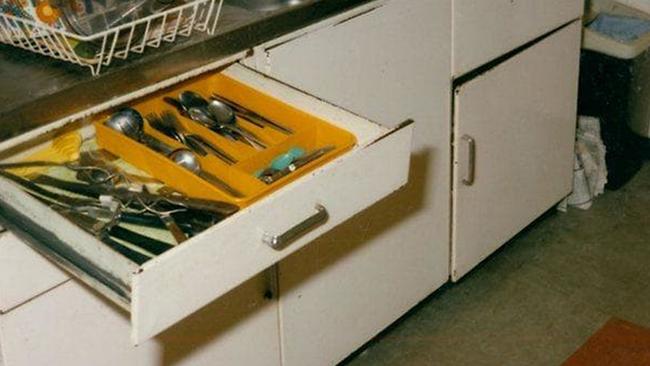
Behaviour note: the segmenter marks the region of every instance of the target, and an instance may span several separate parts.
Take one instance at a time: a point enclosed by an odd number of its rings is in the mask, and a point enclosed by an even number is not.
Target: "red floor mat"
[[[563,364],[563,366],[650,366],[650,329],[639,326],[629,322],[613,318],[608,321],[604,326],[588,339],[586,343]]]

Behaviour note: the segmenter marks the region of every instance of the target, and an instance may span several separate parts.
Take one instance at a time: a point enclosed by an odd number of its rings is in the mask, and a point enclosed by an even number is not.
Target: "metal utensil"
[[[268,126],[288,135],[295,133],[291,129],[285,126],[279,124],[267,118],[262,116],[255,112],[237,103],[222,96],[216,94],[212,94],[211,97],[212,99],[220,102],[227,105],[240,117],[260,127]]]
[[[114,226],[116,215],[110,220],[106,222],[94,219],[83,212],[83,208],[93,206],[97,201],[81,199],[60,195],[40,187],[32,182],[5,172],[0,172],[1,175],[19,184],[31,195],[43,203],[59,208],[59,212],[70,219],[81,227],[99,238],[110,247],[140,265],[149,259],[149,257],[131,249],[110,238],[106,233],[109,230]]]
[[[153,257],[145,255],[126,246],[113,239],[104,231],[100,228],[98,228],[99,221],[91,218],[83,214],[71,211],[62,210],[61,214],[76,224],[84,230],[95,236],[112,249],[139,265],[141,265]]]
[[[125,215],[119,205],[115,205],[111,208],[104,206],[80,206],[63,209],[82,214],[97,221],[97,231],[99,235],[102,231],[105,233],[143,249],[150,253],[157,255],[161,254],[171,248],[173,245],[130,230],[119,226],[119,225]]]
[[[183,139],[188,147],[192,147],[194,151],[200,154],[200,151],[206,151],[220,159],[229,165],[237,164],[237,160],[220,148],[205,140],[202,136],[195,134],[187,134],[175,115],[169,111],[163,111],[160,117],[162,124],[165,126],[176,131],[180,138]]]
[[[141,114],[133,108],[127,107],[121,109],[109,117],[105,124],[108,127],[147,146],[156,151],[166,155],[170,154],[174,149],[156,138],[144,132],[144,120]]]
[[[197,108],[206,108],[208,103],[201,95],[195,92],[189,90],[185,90],[179,94],[179,100],[182,104],[187,110],[194,107]]]
[[[156,113],[150,113],[145,115],[145,119],[149,124],[153,128],[167,136],[181,143],[185,144],[185,136],[173,125],[169,123]]]
[[[179,100],[183,107],[191,118],[209,128],[223,134],[224,133],[240,137],[251,146],[258,149],[265,149],[266,145],[260,138],[253,133],[241,127],[236,124],[236,116],[233,110],[225,104],[215,101],[209,102],[197,93],[187,90],[180,93]]]
[[[172,236],[178,245],[188,239],[187,235],[185,234],[171,214],[163,214],[159,216],[161,220],[165,226],[172,235]]]
[[[51,161],[43,161],[39,160],[37,161],[30,161],[11,163],[0,163],[0,170],[6,170],[27,168],[34,167],[60,167],[69,169],[78,173],[84,173],[94,183],[99,184],[109,182],[116,175],[102,167],[94,166],[87,166],[79,164],[79,161],[72,161],[64,163],[60,163]]]
[[[201,204],[200,208],[210,207],[210,211],[197,209],[193,207],[195,200],[177,195],[175,199],[169,199],[162,195],[154,195],[147,192],[134,192],[127,189],[113,189],[63,180],[46,175],[40,175],[33,180],[34,183],[54,187],[58,189],[96,199],[102,196],[110,196],[121,202],[128,202],[136,211],[121,210],[119,214],[119,222],[148,227],[168,229],[178,244],[187,239],[186,233],[193,235],[214,223],[215,213],[218,217],[226,215],[233,210],[225,212],[222,206],[217,211],[213,207],[216,203],[204,200],[207,204]],[[105,206],[74,206],[67,204],[69,208],[95,218],[108,220],[114,213]],[[180,221],[175,219],[171,211],[175,211],[176,215],[186,213],[192,218],[190,223],[186,218]],[[212,220],[196,220],[196,216],[212,217]],[[160,204],[165,202],[166,210],[156,209]],[[45,199],[54,201],[49,192]],[[57,196],[60,199],[67,196]]]
[[[230,155],[224,151],[213,144],[209,142],[199,135],[187,135],[188,140],[193,140],[196,144],[201,146],[210,153],[225,162],[226,164],[231,165],[236,164],[238,161]]]
[[[189,148],[196,153],[202,156],[207,156],[207,151],[200,145],[195,143],[194,140],[188,139],[186,135],[175,126],[170,124],[168,118],[163,118],[155,113],[150,113],[145,116],[145,118],[149,123],[150,126],[165,135],[179,142]]]
[[[144,121],[140,113],[133,109],[128,107],[119,110],[110,116],[106,123],[106,125],[114,130],[134,139],[139,139],[144,129]]]
[[[176,109],[181,115],[194,121],[208,128],[233,141],[237,140],[235,135],[230,131],[228,131],[217,124],[209,114],[209,113],[206,109],[206,104],[198,102],[196,97],[200,97],[195,93],[188,91],[183,93],[178,97],[183,96],[188,105],[185,105],[180,99],[176,99],[168,96],[163,98],[165,102]]]
[[[233,141],[237,141],[237,136],[235,131],[228,129],[226,125],[222,125],[215,121],[205,109],[198,108],[196,107],[192,107],[187,110],[188,117],[192,120],[213,131],[218,133],[223,136]]]
[[[335,146],[330,145],[313,151],[306,155],[297,159],[291,164],[284,169],[276,171],[272,174],[268,175],[262,175],[258,178],[267,184],[271,184],[280,179],[302,167],[319,158],[323,156],[329,152],[334,150]]]
[[[226,104],[221,102],[218,100],[211,100],[207,106],[207,110],[214,121],[223,126],[223,128],[232,129],[253,144],[258,146],[263,149],[266,148],[266,144],[256,135],[250,131],[236,124],[236,114],[234,110]]]
[[[184,106],[181,101],[172,97],[166,96],[163,99],[164,102],[173,107],[183,116],[185,117],[189,117],[188,111],[187,110]]]
[[[239,198],[244,197],[242,193],[232,187],[222,180],[207,172],[203,171],[198,157],[191,151],[187,149],[177,149],[169,155],[170,159],[180,166],[188,170],[235,197]]]
[[[208,103],[207,108],[210,113],[217,121],[230,125],[236,125],[236,113],[231,107],[224,103],[218,100],[214,99]]]

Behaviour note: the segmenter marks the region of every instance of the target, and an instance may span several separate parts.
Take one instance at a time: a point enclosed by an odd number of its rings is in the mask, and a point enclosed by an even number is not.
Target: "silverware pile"
[[[110,247],[136,263],[141,264],[154,257],[161,254],[239,210],[237,206],[226,202],[190,198],[165,187],[154,193],[147,189],[145,183],[152,183],[151,179],[130,174],[123,172],[102,157],[111,155],[103,152],[99,154],[82,153],[79,160],[62,164],[45,161],[32,161],[20,163],[0,164],[0,176],[15,182],[31,195],[56,210],[88,232],[97,237]],[[64,168],[76,173],[76,180],[65,180],[44,173],[29,179],[10,173],[11,169],[42,166]],[[159,240],[128,228],[123,225],[168,230],[174,240],[170,242]]]

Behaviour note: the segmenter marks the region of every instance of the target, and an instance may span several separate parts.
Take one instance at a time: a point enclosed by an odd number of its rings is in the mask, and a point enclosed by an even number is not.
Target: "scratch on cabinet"
[[[243,64],[256,70],[260,72],[270,72],[270,67],[268,57],[268,53],[263,45],[259,45],[254,47],[250,51],[250,56],[243,60],[242,61]]]

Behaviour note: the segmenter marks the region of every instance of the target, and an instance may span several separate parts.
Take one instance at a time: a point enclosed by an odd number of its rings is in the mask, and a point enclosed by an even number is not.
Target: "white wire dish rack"
[[[214,34],[224,0],[193,0],[193,1],[90,35],[80,35],[65,27],[50,25],[28,18],[0,12],[0,42],[54,58],[87,67],[95,77],[115,59],[126,59],[132,54],[141,54],[148,48],[159,48],[164,42],[171,43],[180,37],[190,37],[194,31]]]

